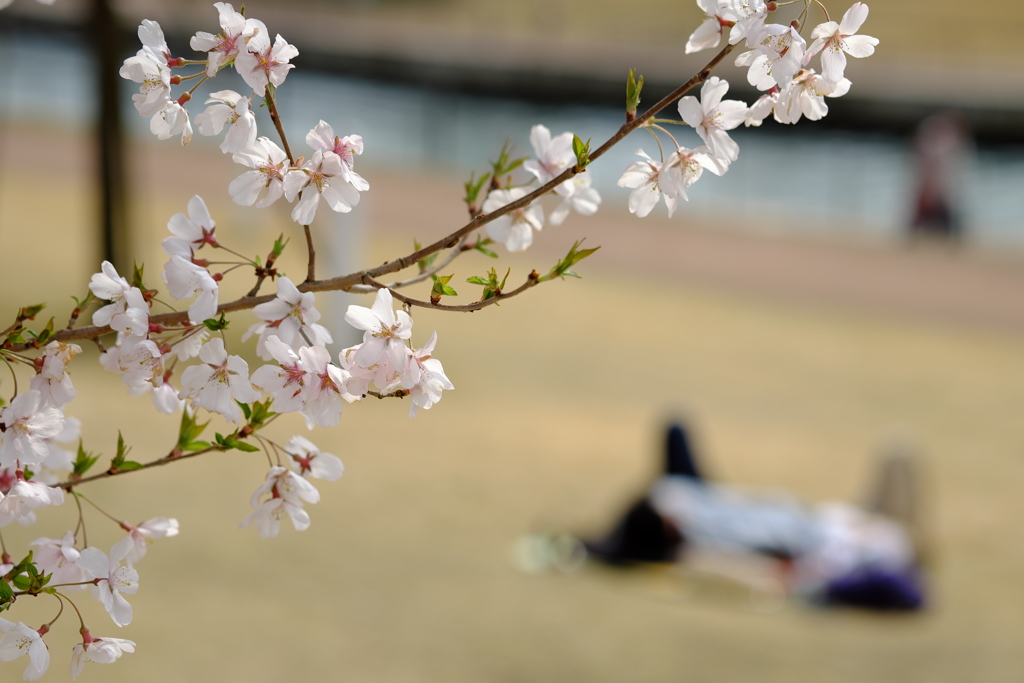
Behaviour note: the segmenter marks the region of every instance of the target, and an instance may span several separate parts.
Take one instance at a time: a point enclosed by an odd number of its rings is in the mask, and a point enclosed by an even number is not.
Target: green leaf
[[[585,169],[590,162],[589,158],[591,138],[585,144],[578,136],[574,134],[573,138],[572,147],[577,160],[577,164],[580,169]]]
[[[256,452],[260,450],[259,447],[241,440],[232,440],[231,443],[233,448],[245,452]]]
[[[142,465],[125,460],[128,452],[132,449],[125,444],[122,433],[119,430],[118,434],[117,451],[115,456],[111,462],[110,469],[115,470],[123,470],[138,469]]]
[[[482,174],[477,180],[474,170],[471,174],[469,180],[464,183],[465,192],[464,201],[469,207],[475,207],[479,199],[481,190],[483,186],[491,176],[490,172]]]
[[[447,284],[454,275],[440,276],[434,275],[436,276],[432,276],[434,283],[431,292],[431,300],[435,302],[440,299],[441,296],[456,296],[457,292]]]
[[[291,238],[285,240],[283,233],[275,240],[272,250],[274,257],[277,258],[281,256],[285,247]]]
[[[571,270],[572,266],[596,252],[600,247],[585,249],[578,249],[582,243],[582,240],[574,243],[565,257],[561,260],[545,275],[538,278],[539,282],[547,281],[557,277],[573,277],[580,278],[578,274]]]
[[[229,322],[226,318],[223,312],[220,315],[219,319],[210,318],[203,321],[203,323],[210,331],[217,332],[227,329]]]
[[[194,415],[190,414],[188,410],[184,410],[179,427],[179,432],[176,449],[184,452],[189,451],[200,450],[209,446],[208,443],[197,440],[209,423],[199,424]]]
[[[510,270],[509,268],[499,284],[496,270],[492,267],[486,276],[473,276],[465,280],[471,284],[483,285],[484,289],[480,301],[485,301],[501,293],[507,280]]]
[[[498,259],[498,254],[491,250],[485,248],[485,246],[494,242],[490,239],[484,239],[486,240],[479,241],[474,245],[474,249],[478,251],[491,258]]]
[[[268,400],[265,402],[255,402],[252,406],[251,417],[248,418],[249,424],[254,430],[260,428],[271,417],[275,414],[270,408],[273,400]]]
[[[644,80],[642,75],[637,78],[635,69],[630,69],[627,81],[626,94],[626,110],[628,118],[633,118],[639,105],[641,92]]]
[[[18,318],[19,320],[33,319],[45,308],[46,304],[37,304],[19,309]]]
[[[138,263],[133,263],[133,270],[131,283],[133,287],[137,287],[144,292],[147,290],[143,282],[144,274],[144,264],[140,266]]]
[[[434,262],[439,252],[435,252],[435,253],[425,257],[417,261],[417,265],[420,273],[424,273],[428,271]],[[423,246],[416,240],[414,240],[414,252],[420,250]]]
[[[73,474],[79,477],[84,475],[95,463],[99,459],[100,455],[93,455],[85,451],[82,440],[80,440],[76,459],[73,464]]]

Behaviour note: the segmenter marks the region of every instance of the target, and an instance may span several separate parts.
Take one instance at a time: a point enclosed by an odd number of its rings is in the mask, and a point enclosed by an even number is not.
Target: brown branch
[[[291,165],[295,166],[295,159],[292,154],[276,104],[274,96],[271,90],[272,86],[268,85],[266,90],[265,99],[268,107],[268,111],[282,141],[282,145]]]
[[[497,292],[490,298],[468,304],[458,305],[446,305],[412,298],[392,290],[392,296],[403,303],[413,306],[450,312],[473,312],[521,294],[540,283],[539,276],[536,271],[531,271],[527,279],[520,287],[508,292]],[[388,288],[383,284],[366,275],[364,283],[379,289]]]
[[[307,274],[305,282],[315,282],[315,270],[316,254],[310,227],[309,225],[303,225],[304,232],[307,245],[308,255],[307,270]]]

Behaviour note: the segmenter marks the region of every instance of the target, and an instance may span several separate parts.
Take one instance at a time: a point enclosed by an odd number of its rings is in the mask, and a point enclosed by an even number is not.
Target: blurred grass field
[[[310,530],[265,540],[237,527],[266,468],[261,454],[216,455],[95,485],[82,492],[131,522],[162,514],[180,519],[182,535],[155,543],[142,563],[135,622],[119,630],[89,597],[82,600],[94,634],[136,639],[139,650],[111,667],[90,666],[81,681],[280,680],[411,681],[703,681],[1004,683],[1024,674],[1021,518],[1024,514],[1024,340],[1018,327],[903,314],[680,277],[664,253],[649,257],[614,242],[582,265],[583,281],[555,282],[473,316],[415,311],[414,343],[438,329],[437,354],[457,389],[410,421],[406,402],[369,400],[346,408],[340,427],[310,435],[322,449],[340,456],[348,468],[341,482],[323,483]],[[789,490],[809,500],[857,499],[868,479],[876,450],[893,431],[912,437],[927,456],[928,508],[935,552],[931,576],[933,607],[923,615],[898,618],[788,606],[767,614],[745,589],[653,572],[623,575],[591,567],[573,575],[521,573],[512,560],[512,545],[524,532],[557,529],[586,534],[603,532],[617,513],[655,474],[665,418],[686,416],[713,476],[724,481]],[[8,253],[20,255],[6,267],[5,310],[46,297],[61,322],[67,294],[82,294],[96,261],[84,150],[76,141],[24,127],[5,133],[8,147],[50,145],[49,153],[0,170],[0,219]],[[231,162],[212,151],[144,143],[131,156],[139,194],[132,212],[150,280],[157,283],[164,224],[197,191],[205,192],[224,237],[257,252],[289,224],[284,206],[258,215],[231,206],[203,188],[224,186],[232,176]],[[74,365],[80,396],[68,412],[83,419],[87,449],[110,452],[120,428],[140,461],[165,454],[177,424],[154,414],[147,397],[131,399],[116,378],[100,373],[92,350]],[[364,263],[377,263],[460,218],[457,181],[420,179],[428,188],[398,203],[368,195],[361,220],[368,228]],[[540,248],[512,261],[516,274],[547,266],[560,250],[598,225],[575,219],[542,234]],[[633,218],[610,207],[599,220],[640,242],[645,231],[701,229]],[[73,507],[67,506],[30,529],[5,528],[10,548],[73,523]],[[55,677],[61,676],[76,629],[68,613],[49,636]],[[107,547],[121,533],[88,508],[89,543]],[[56,606],[41,599],[16,615],[29,623],[51,619]],[[281,440],[306,430],[298,419],[279,421],[273,431]],[[317,307],[336,318],[344,312],[340,300],[324,294]],[[971,254],[951,252],[938,258],[949,269],[971,263]],[[283,266],[302,273],[298,233]],[[69,163],[67,175],[44,163],[59,151]],[[451,185],[437,206],[421,204],[423,197]],[[737,244],[770,244],[765,238],[736,234]],[[1019,275],[1024,261],[1008,255],[1003,265]],[[876,257],[913,260],[914,255],[879,251]],[[1019,291],[994,291],[1012,306]],[[236,334],[250,323],[240,315]]]

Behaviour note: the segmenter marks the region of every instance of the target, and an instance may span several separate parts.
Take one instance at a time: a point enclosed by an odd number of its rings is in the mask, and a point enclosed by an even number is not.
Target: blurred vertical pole
[[[87,28],[96,71],[95,87],[98,98],[96,133],[100,208],[102,257],[114,264],[120,274],[130,278],[131,272],[129,237],[125,212],[125,198],[127,194],[124,155],[124,140],[120,111],[120,76],[122,33],[118,20],[108,0],[92,0]]]

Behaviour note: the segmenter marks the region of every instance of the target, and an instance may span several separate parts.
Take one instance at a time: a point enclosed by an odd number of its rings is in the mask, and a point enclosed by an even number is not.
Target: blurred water
[[[826,131],[809,121],[783,133],[771,121],[760,129],[742,129],[732,132],[741,147],[740,159],[723,178],[706,174],[690,191],[691,201],[676,213],[681,222],[693,217],[743,225],[754,230],[841,233],[896,240],[904,233],[913,190],[913,170],[908,141],[890,136]],[[595,141],[595,147],[615,131],[623,118],[619,107],[548,106],[378,83],[311,72],[294,69],[280,93],[279,103],[291,139],[300,141],[322,116],[341,134],[359,133],[366,143],[365,164],[400,168],[415,173],[452,173],[468,177],[470,171],[483,171],[508,136],[522,155],[530,154],[529,129],[541,122],[555,134],[568,130]],[[6,96],[0,101],[0,116],[73,127],[89,126],[95,114],[89,66],[82,46],[74,40],[57,40],[23,33],[0,40],[0,86]],[[963,213],[968,240],[989,246],[1024,246],[1024,206],[1019,189],[1024,186],[1024,148],[977,151],[963,173]],[[656,145],[646,132],[638,131],[590,168],[606,202],[625,203],[628,192],[614,184],[639,146],[656,157]],[[125,119],[134,134],[148,136],[147,120],[137,115],[129,100],[135,85],[125,82]],[[209,89],[244,88],[235,74],[223,72]],[[681,144],[696,147],[701,143],[694,132],[683,127],[673,130]],[[262,130],[269,130],[269,120],[263,119]],[[193,144],[205,144],[198,133]],[[842,99],[829,104],[841,108]]]

